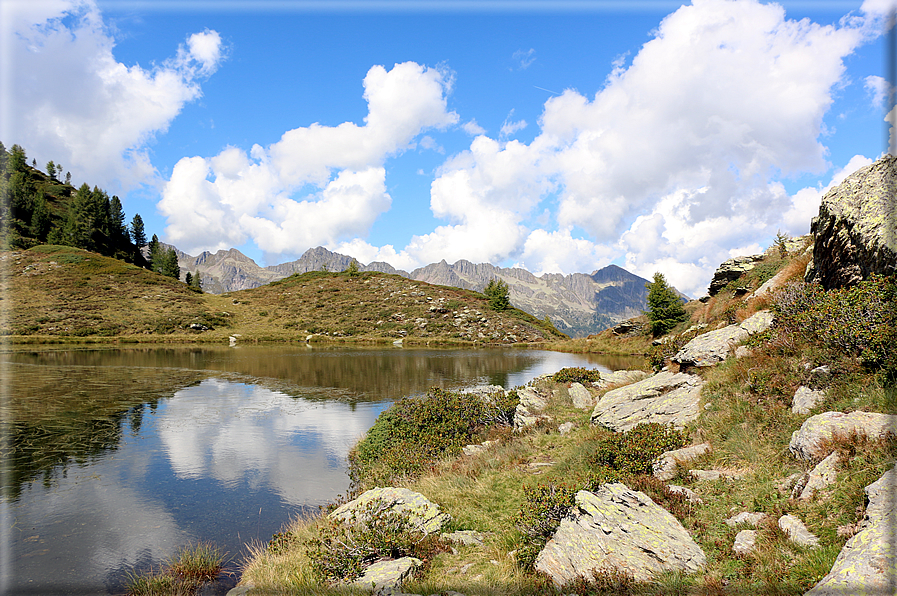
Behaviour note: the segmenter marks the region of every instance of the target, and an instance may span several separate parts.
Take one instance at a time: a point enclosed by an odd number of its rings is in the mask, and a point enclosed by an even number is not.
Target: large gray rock
[[[595,399],[589,391],[582,384],[574,382],[568,389],[568,393],[572,400],[573,406],[578,409],[590,409],[594,407],[595,403]]]
[[[815,238],[812,263],[805,276],[806,281],[817,281],[826,289],[852,285],[874,274],[892,275],[897,273],[897,157],[888,155],[848,176],[841,184],[828,192],[821,201],[819,214],[811,223],[811,232]]]
[[[678,464],[687,462],[696,458],[710,451],[711,448],[709,443],[702,443],[700,444],[687,447],[662,453],[656,462],[653,463],[653,475],[657,478],[663,481],[668,481],[675,477],[676,469]]]
[[[672,359],[683,367],[700,367],[713,366],[727,359],[736,345],[751,335],[765,331],[773,324],[773,312],[762,309],[738,325],[732,325],[697,336],[685,345]]]
[[[895,506],[894,488],[897,483],[897,466],[883,475],[880,479],[866,487],[865,492],[869,501],[859,532],[849,539],[838,556],[830,572],[804,596],[829,596],[897,594],[897,547],[895,541],[897,506]]]
[[[401,587],[402,583],[424,562],[414,557],[403,557],[395,560],[379,561],[369,566],[361,577],[357,578],[353,583],[356,586],[369,589],[376,594],[393,593],[391,589]]]
[[[852,413],[826,412],[808,418],[799,429],[793,432],[788,449],[795,457],[806,460],[820,459],[828,455],[826,443],[836,438],[846,438],[854,434],[872,439],[883,439],[889,436],[897,435],[897,415],[891,415],[858,411]]]
[[[593,570],[603,571],[618,570],[629,574],[639,581],[648,581],[656,573],[679,570],[694,573],[706,563],[706,555],[672,514],[657,505],[645,494],[630,489],[622,483],[604,484],[596,493],[581,491],[575,495],[575,504],[569,516],[563,520],[554,536],[546,545],[536,560],[536,569],[549,575],[556,586],[560,587],[572,583],[579,574],[588,578]]]
[[[439,532],[451,519],[450,515],[441,511],[438,505],[431,502],[422,494],[403,488],[386,487],[371,489],[332,512],[329,517],[349,523],[364,523],[369,520],[366,512],[369,507],[374,507],[381,512],[389,510],[399,513],[408,515],[410,522],[414,528],[426,534]]]
[[[795,393],[792,402],[792,412],[801,415],[809,414],[812,409],[820,402],[824,399],[825,395],[823,391],[819,390],[814,390],[804,386],[800,386]]]
[[[695,375],[664,371],[636,383],[609,391],[598,401],[591,415],[591,424],[598,424],[616,431],[626,431],[641,423],[654,422],[682,427],[697,418],[700,413],[699,402],[703,380]]]
[[[763,255],[753,255],[751,256],[741,256],[730,259],[722,263],[715,272],[708,289],[708,295],[714,296],[727,285],[755,267],[757,262],[763,260]]]
[[[651,373],[640,370],[619,370],[609,373],[602,373],[600,380],[592,384],[602,390],[603,389],[615,385],[625,385],[637,382],[649,377]]]
[[[741,530],[736,536],[733,546],[733,550],[736,554],[745,555],[753,551],[756,541],[757,532],[754,530]]]
[[[543,410],[547,405],[547,398],[531,387],[523,387],[517,390],[517,393],[520,405],[531,412],[537,412]]]

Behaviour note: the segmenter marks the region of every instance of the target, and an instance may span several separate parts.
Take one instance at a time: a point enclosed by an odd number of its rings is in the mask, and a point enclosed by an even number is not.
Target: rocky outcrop
[[[357,587],[370,589],[375,594],[394,594],[393,588],[400,588],[406,579],[411,576],[416,568],[422,565],[423,561],[414,557],[403,557],[396,559],[376,562],[365,569],[364,574],[351,583]]]
[[[838,467],[841,462],[840,455],[836,452],[832,452],[812,469],[795,487],[792,495],[800,500],[809,500],[819,491],[835,483],[837,476]]]
[[[740,524],[746,524],[755,527],[768,516],[762,512],[743,512],[725,520],[726,524],[731,527],[735,527]]]
[[[668,481],[675,477],[676,471],[678,465],[694,459],[710,451],[710,443],[704,443],[687,447],[662,453],[658,459],[653,465],[653,475],[657,478],[663,481]]]
[[[602,571],[617,570],[628,574],[640,581],[648,581],[656,573],[677,570],[688,572],[698,571],[706,562],[705,554],[673,515],[657,505],[645,494],[632,490],[620,483],[602,485],[595,493],[580,490],[575,497],[575,504],[569,516],[562,521],[554,536],[537,557],[535,568],[547,574],[558,587],[568,585],[580,575],[590,577],[593,570]]]
[[[702,367],[713,366],[727,359],[732,352],[736,344],[747,339],[750,335],[762,332],[770,327],[773,320],[772,312],[764,310],[756,313],[738,325],[732,325],[697,336],[686,344],[671,360],[683,367]]]
[[[890,275],[897,273],[897,157],[888,155],[848,176],[841,184],[828,192],[822,199],[818,216],[811,223],[811,232],[815,238],[812,263],[806,274],[806,281],[818,281],[826,289],[852,285],[875,274]]]
[[[818,537],[811,533],[800,519],[790,514],[787,514],[780,517],[778,521],[778,526],[788,537],[793,542],[799,545],[809,547],[816,547],[819,543]]]
[[[608,373],[602,373],[598,381],[592,385],[600,389],[604,389],[614,385],[626,385],[643,380],[652,374],[641,370],[618,370]]]
[[[595,404],[595,399],[589,391],[582,384],[573,382],[568,389],[568,393],[572,401],[574,407],[578,409],[592,409]]]
[[[897,468],[893,468],[875,482],[865,488],[868,501],[864,517],[857,534],[849,539],[836,559],[830,572],[804,596],[842,596],[846,594],[866,595],[897,594],[897,548],[894,538],[897,527],[897,507],[894,495],[894,488],[897,484]]]
[[[603,426],[616,431],[626,431],[641,423],[654,422],[682,427],[697,418],[700,414],[699,407],[700,393],[703,381],[700,377],[683,373],[674,373],[665,371],[633,384],[609,391],[598,401],[591,415],[591,423]]]
[[[714,296],[731,282],[738,279],[742,275],[756,266],[756,263],[763,259],[763,255],[752,255],[732,258],[722,263],[715,272],[708,289],[708,295]]]
[[[806,460],[821,459],[829,454],[827,443],[838,438],[847,438],[852,435],[863,436],[872,439],[883,439],[889,436],[897,435],[897,415],[892,415],[858,411],[850,413],[827,412],[813,416],[806,420],[800,428],[792,433],[788,450],[796,457]]]
[[[341,520],[348,523],[365,523],[367,519],[367,513],[372,507],[382,511],[389,510],[402,514],[407,514],[411,525],[417,530],[427,534],[439,532],[452,519],[447,513],[441,512],[439,506],[431,502],[423,495],[404,488],[385,487],[368,490],[357,498],[343,505],[330,514],[331,518]]]

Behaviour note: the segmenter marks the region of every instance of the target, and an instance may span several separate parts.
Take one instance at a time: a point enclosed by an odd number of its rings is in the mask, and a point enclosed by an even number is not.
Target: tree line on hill
[[[46,174],[37,169],[35,159],[29,167],[25,150],[15,143],[8,151],[0,141],[0,246],[5,249],[26,249],[39,244],[51,244],[71,246],[128,262],[180,280],[180,270],[175,249],[162,247],[156,235],[148,242],[142,217],[136,213],[128,224],[120,199],[95,186],[91,189],[85,182],[76,189],[71,185],[71,175],[68,171],[61,182],[63,167],[51,160],[46,165]],[[198,273],[187,275],[187,284],[197,290],[201,289],[201,279]]]

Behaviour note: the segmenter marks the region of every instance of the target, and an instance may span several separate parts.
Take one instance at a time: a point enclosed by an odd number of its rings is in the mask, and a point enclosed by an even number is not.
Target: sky
[[[430,0],[213,0],[0,0],[0,142],[21,145],[42,169],[50,159],[72,174],[72,183],[98,186],[121,198],[128,220],[139,212],[148,232],[192,255],[236,247],[263,266],[291,261],[318,245],[365,262],[384,261],[407,272],[432,262],[466,260],[545,273],[589,273],[613,263],[648,279],[657,271],[688,296],[703,296],[717,266],[730,257],[762,252],[778,234],[805,235],[826,190],[888,151],[895,92],[886,77],[886,18],[894,0],[759,2],[751,0],[637,1],[567,0]]]

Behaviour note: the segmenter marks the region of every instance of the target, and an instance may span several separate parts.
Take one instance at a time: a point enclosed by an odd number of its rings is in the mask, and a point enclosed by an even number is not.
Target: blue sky
[[[895,98],[883,76],[886,36],[881,33],[890,0],[763,3],[744,0],[698,0],[694,2],[338,2],[182,2],[3,0],[0,141],[19,144],[42,165],[52,159],[72,173],[73,182],[95,184],[122,197],[127,216],[140,212],[148,231],[192,254],[236,247],[265,266],[291,260],[319,244],[366,262],[380,259],[406,271],[433,261],[465,259],[544,272],[590,272],[613,262],[647,278],[658,270],[689,295],[702,295],[716,266],[728,257],[761,251],[779,231],[804,235],[826,188],[885,153],[888,133],[885,117]]]

